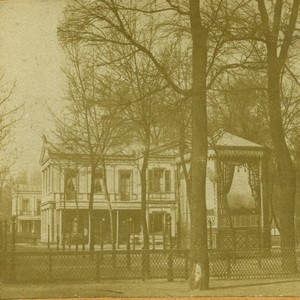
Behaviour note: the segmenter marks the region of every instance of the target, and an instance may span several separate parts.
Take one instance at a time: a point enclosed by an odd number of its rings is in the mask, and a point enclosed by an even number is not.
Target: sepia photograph
[[[107,298],[185,297],[300,296],[300,0],[0,0],[0,299]]]

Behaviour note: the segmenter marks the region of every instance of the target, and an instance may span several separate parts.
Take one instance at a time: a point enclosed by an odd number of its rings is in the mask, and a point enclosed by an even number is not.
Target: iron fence
[[[104,279],[165,278],[170,281],[176,278],[188,279],[189,275],[189,250],[181,249],[174,249],[172,240],[169,239],[168,249],[137,250],[131,249],[129,239],[127,245],[127,250],[114,250],[84,251],[84,246],[82,251],[71,251],[67,251],[63,246],[63,251],[49,249],[44,251],[31,250],[18,252],[15,248],[16,239],[15,224],[14,219],[10,227],[5,221],[0,226],[0,279],[7,281],[32,281],[75,280],[100,280]],[[220,279],[265,278],[299,276],[300,251],[296,249],[257,249],[213,249],[209,250],[210,277]]]
[[[126,279],[165,278],[170,281],[177,278],[185,279],[189,278],[189,250],[171,249],[173,250],[128,250],[78,251],[64,251],[22,252],[2,251],[0,258],[0,267],[2,279],[6,281],[16,281],[20,282],[31,281],[90,280],[117,279]],[[210,264],[210,277],[218,279],[267,278],[299,276],[298,268],[300,261],[300,252],[293,249],[255,249],[251,250],[243,250],[229,251],[215,250],[209,252]]]
[[[275,278],[299,276],[300,251],[293,249],[250,249],[248,250],[232,250],[228,251],[220,250],[210,251],[210,276],[220,279],[239,279],[262,278]]]
[[[187,274],[186,267],[188,263],[188,250],[174,250],[169,251],[159,250],[132,250],[128,251],[124,250],[84,251],[58,252],[54,251],[32,252],[2,252],[0,261],[3,279],[6,281],[41,281],[64,280],[90,280],[113,279],[161,278],[166,278],[169,280],[176,278],[187,278]]]

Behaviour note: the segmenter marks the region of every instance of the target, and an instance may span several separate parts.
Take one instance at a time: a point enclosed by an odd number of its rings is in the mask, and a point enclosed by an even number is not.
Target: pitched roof
[[[208,157],[213,157],[216,155],[215,150],[220,151],[220,154],[232,156],[246,156],[253,157],[262,156],[265,147],[235,135],[228,132],[224,132],[219,135],[215,142],[209,141],[210,146],[208,152]],[[111,149],[107,154],[112,157],[118,157],[122,156],[125,157],[138,158],[143,151],[141,145],[136,142],[124,146]],[[71,149],[68,145],[62,144],[55,144],[49,143],[45,137],[44,138],[43,149],[41,154],[40,163],[44,161],[49,154],[54,154],[74,155],[74,149]],[[161,157],[174,157],[178,156],[178,142],[169,142],[153,147],[150,151],[150,156]],[[186,142],[186,154],[190,153],[190,144]],[[83,153],[77,155],[84,155]]]
[[[264,148],[263,146],[250,141],[240,137],[232,134],[228,132],[224,132],[221,136],[216,143],[216,146],[225,147],[231,147],[250,148],[260,148],[260,149]]]

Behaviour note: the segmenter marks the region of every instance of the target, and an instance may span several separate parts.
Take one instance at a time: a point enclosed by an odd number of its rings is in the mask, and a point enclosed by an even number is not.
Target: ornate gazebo
[[[210,149],[208,153],[207,174],[206,190],[207,194],[208,235],[209,245],[210,248],[233,248],[231,249],[270,247],[271,240],[268,209],[269,205],[268,185],[268,171],[269,155],[268,150],[264,147],[229,133],[224,133]],[[187,198],[184,194],[185,186],[182,176],[180,180],[179,207],[180,217],[179,219],[180,237],[188,237],[189,225]],[[183,238],[182,243],[188,246],[189,240]]]

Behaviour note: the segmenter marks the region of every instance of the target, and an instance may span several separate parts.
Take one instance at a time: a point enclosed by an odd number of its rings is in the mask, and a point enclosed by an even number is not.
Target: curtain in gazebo
[[[235,166],[236,165],[224,162],[223,161],[221,171],[222,169],[222,174],[221,179],[222,177],[221,192],[221,198],[222,206],[224,209],[224,211],[222,211],[222,214],[230,214],[230,209],[228,203],[227,196],[230,191],[233,180],[235,168]]]
[[[255,202],[255,208],[258,209],[260,208],[261,197],[260,178],[259,165],[259,161],[254,161],[256,162],[249,162],[247,163],[248,167],[248,179],[249,185],[251,189],[251,192]]]

